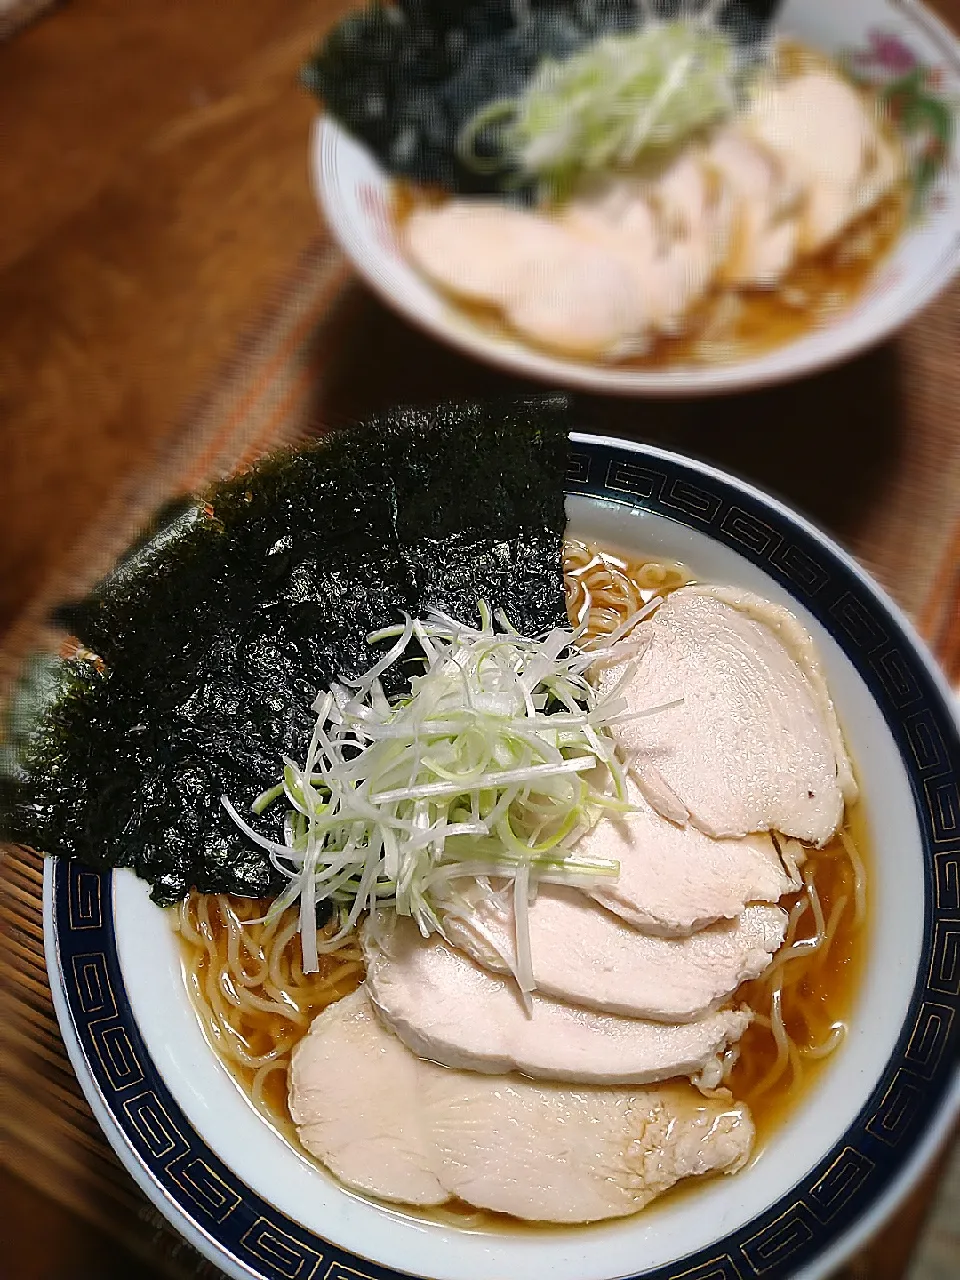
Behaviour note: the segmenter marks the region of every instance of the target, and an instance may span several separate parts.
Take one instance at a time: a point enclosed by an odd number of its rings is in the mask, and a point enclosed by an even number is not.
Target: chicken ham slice
[[[573,888],[543,884],[527,914],[534,978],[539,992],[572,1004],[629,1017],[666,1022],[689,1022],[715,1010],[741,983],[760,976],[783,941],[787,920],[785,912],[773,906],[751,906],[735,919],[684,937],[665,937],[642,933]],[[481,900],[469,914],[448,915],[443,921],[446,938],[486,969],[500,973],[516,972],[515,940],[516,930],[512,893]]]
[[[455,1196],[475,1206],[532,1220],[578,1223],[633,1214],[682,1178],[715,1172],[736,1172],[750,1159],[755,1130],[747,1107],[701,1097],[689,1086],[671,1085],[653,1090],[576,1088],[452,1071],[418,1059],[379,1022],[364,987],[320,1013],[294,1053],[290,1074],[289,1107],[302,1144],[349,1186],[388,1201],[435,1206]]]
[[[622,692],[632,710],[644,710],[682,697],[680,706],[619,725],[614,731],[630,761],[630,767],[651,805],[672,818],[684,818],[711,837],[737,837],[770,829],[821,847],[831,839],[843,818],[844,802],[856,799],[857,788],[811,638],[791,613],[750,593],[705,587],[686,587],[672,593],[645,627],[648,642]],[[609,663],[598,675],[601,686],[608,689],[620,682],[626,668]]]
[[[617,177],[571,203],[562,216],[564,223],[587,239],[593,239],[632,270],[638,295],[643,301],[647,330],[675,334],[683,329],[686,315],[701,300],[728,252],[733,218],[733,204],[727,192],[698,153],[678,159],[653,186]]]
[[[411,919],[399,918],[392,930],[369,919],[361,930],[369,994],[384,1023],[417,1055],[450,1067],[500,1075],[516,1070],[534,1078],[594,1084],[642,1084],[700,1073],[743,1034],[752,1016],[746,1011],[722,1011],[685,1024],[663,1024],[580,1008],[534,993],[526,1010],[515,982],[494,976],[434,934],[424,939]]]
[[[569,235],[553,221],[526,210],[514,209],[494,201],[453,200],[438,208],[415,209],[404,226],[404,241],[410,257],[419,269],[443,288],[466,300],[483,305],[502,306],[515,291],[517,273],[532,256],[567,249]]]
[[[426,1206],[443,1204],[450,1195],[437,1176],[434,1148],[424,1127],[418,1104],[421,1081],[419,1060],[382,1027],[374,1012],[364,987],[330,1006],[313,1021],[309,1032],[293,1051],[289,1075],[289,1110],[302,1144],[346,1185],[386,1200]]]
[[[768,148],[778,157],[788,173],[802,186],[805,198],[800,216],[800,250],[806,253],[817,253],[891,190],[902,174],[902,159],[883,135],[877,118],[858,91],[841,77],[825,71],[813,71],[795,77],[778,86],[761,90],[742,123],[743,131]]]
[[[649,326],[636,269],[599,241],[580,236],[573,229],[547,217],[491,202],[458,200],[435,209],[416,210],[404,229],[406,249],[416,266],[442,288],[466,300],[500,308],[511,325],[536,344],[584,356],[603,357],[615,351]]]
[[[575,1088],[525,1081],[517,1077],[485,1078],[434,1068],[424,1091],[424,1105],[430,1115],[429,1129],[441,1157],[440,1178],[458,1198],[479,1207],[525,1219],[570,1223],[596,1221],[633,1214],[683,1178],[718,1172],[735,1173],[749,1160],[754,1138],[753,1124],[745,1105],[704,1098],[688,1084],[676,1083],[648,1090]]]
[[[459,297],[501,309],[509,325],[538,346],[584,357],[611,359],[645,348],[653,331],[675,332],[682,328],[684,316],[703,295],[728,249],[733,206],[724,188],[697,155],[678,160],[644,196],[624,182],[596,197],[578,199],[558,219],[488,201],[453,200],[441,207],[414,211],[404,229],[405,247],[415,265],[439,286]]]
[[[691,824],[683,825],[663,817],[646,799],[632,779],[628,781],[628,798],[634,809],[622,816],[601,819],[577,844],[578,857],[618,861],[621,871],[616,879],[598,881],[589,896],[639,930],[671,937],[692,934],[720,920],[738,918],[750,903],[773,903],[799,887],[786,872],[769,834],[752,834],[737,838],[713,839]]]
[[[538,345],[583,357],[610,358],[632,345],[649,327],[649,315],[643,292],[643,277],[628,260],[600,245],[566,232],[566,244],[545,244],[519,265],[512,289],[504,304],[504,314],[514,329]]]
[[[706,160],[718,173],[729,190],[735,205],[734,231],[720,275],[721,282],[736,287],[771,287],[779,282],[796,261],[799,244],[799,226],[797,215],[799,204],[799,187],[788,181],[776,155],[732,128],[719,134],[707,151]]]

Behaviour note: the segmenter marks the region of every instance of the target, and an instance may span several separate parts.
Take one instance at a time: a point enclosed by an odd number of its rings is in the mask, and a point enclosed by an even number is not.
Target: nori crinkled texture
[[[562,573],[567,425],[565,401],[537,399],[510,405],[398,411],[304,450],[277,455],[214,489],[124,562],[85,601],[60,610],[60,620],[103,661],[69,661],[32,739],[9,819],[14,838],[43,851],[82,860],[93,867],[129,866],[151,883],[154,901],[169,905],[193,889],[260,897],[276,893],[279,880],[264,851],[243,837],[219,803],[226,794],[242,813],[258,793],[278,780],[284,753],[302,759],[313,723],[311,703],[335,678],[357,676],[376,659],[365,636],[408,612],[415,616],[434,606],[466,620],[476,619],[479,598],[505,611],[513,624],[531,634],[566,622]],[[280,819],[267,813],[260,829],[278,836]]]
[[[518,99],[545,60],[563,61],[601,37],[633,32],[643,25],[647,9],[636,0],[526,0],[522,5],[506,0],[373,0],[345,16],[327,35],[302,72],[303,83],[325,104],[327,111],[371,150],[389,174],[462,194],[499,193],[506,198],[530,200],[536,197],[536,184],[517,170],[501,125],[494,120],[479,131],[472,144],[483,165],[465,164],[460,143],[462,131],[483,107]],[[758,50],[783,0],[728,0],[719,13],[718,26],[744,49]],[[650,0],[648,11],[663,21],[674,21],[704,8],[709,0]]]

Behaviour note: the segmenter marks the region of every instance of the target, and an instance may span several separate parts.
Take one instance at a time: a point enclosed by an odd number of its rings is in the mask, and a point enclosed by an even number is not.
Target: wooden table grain
[[[0,634],[91,522],[117,485],[167,443],[184,412],[316,228],[317,215],[307,178],[307,137],[314,106],[297,85],[297,68],[325,28],[349,5],[347,0],[162,0],[71,0],[0,46],[0,444]],[[935,1169],[850,1272],[863,1280],[890,1280],[903,1276],[938,1177]],[[960,27],[960,0],[939,0],[935,8]],[[72,1270],[29,1270],[38,1277],[84,1274],[82,1259]],[[387,320],[371,300],[371,332]]]
[[[0,179],[0,383],[3,460],[0,476],[0,631],[90,521],[117,481],[164,443],[188,400],[235,344],[239,328],[261,307],[270,287],[318,225],[306,172],[306,140],[314,106],[297,84],[297,69],[317,38],[343,7],[338,0],[229,0],[174,0],[160,4],[110,0],[75,0],[0,46],[0,118],[4,142]]]

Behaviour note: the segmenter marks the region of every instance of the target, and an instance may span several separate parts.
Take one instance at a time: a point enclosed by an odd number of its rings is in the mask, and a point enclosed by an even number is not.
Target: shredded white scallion
[[[620,874],[618,862],[577,857],[575,844],[606,811],[627,811],[625,774],[608,727],[629,718],[621,687],[601,696],[587,674],[607,649],[582,641],[584,633],[558,628],[537,639],[523,637],[481,602],[479,628],[435,612],[371,636],[370,642],[396,642],[362,677],[334,685],[314,702],[316,720],[303,766],[286,758],[281,783],[263,792],[251,805],[254,816],[282,798],[287,805],[283,843],[258,833],[225,795],[222,804],[240,829],[263,849],[288,884],[270,909],[275,914],[298,902],[304,972],[317,971],[319,953],[337,948],[364,912],[389,908],[414,919],[424,936],[442,930],[443,915],[466,908],[465,887],[512,881],[517,925],[517,982],[524,995],[535,989],[527,922],[538,881],[583,886]],[[407,694],[390,702],[380,679],[396,663],[414,658],[422,665]],[[339,929],[328,939],[317,938],[316,908],[329,901],[338,913]]]

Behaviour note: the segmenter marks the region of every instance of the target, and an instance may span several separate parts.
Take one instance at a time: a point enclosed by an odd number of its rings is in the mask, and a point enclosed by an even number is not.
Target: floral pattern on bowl
[[[956,127],[958,102],[943,92],[945,77],[943,69],[924,64],[904,40],[894,33],[876,28],[870,31],[868,48],[846,54],[844,62],[849,75],[860,83],[877,89],[894,125],[903,137],[910,163],[915,191],[914,213],[922,212],[933,194],[933,188],[949,160]]]

